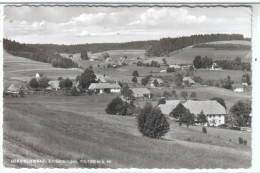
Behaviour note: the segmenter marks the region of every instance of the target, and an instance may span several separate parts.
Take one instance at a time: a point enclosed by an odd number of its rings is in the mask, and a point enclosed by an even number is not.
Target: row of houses
[[[166,104],[161,104],[157,106],[161,109],[161,111],[162,113],[167,116],[170,116],[172,112],[177,106],[179,104],[181,104],[193,114],[196,116],[202,112],[206,115],[208,123],[208,125],[213,126],[218,126],[225,123],[226,110],[221,104],[214,100],[199,101],[191,100],[184,102],[179,101],[181,100],[168,100],[167,99]]]
[[[108,93],[112,93],[117,94],[121,92],[121,86],[117,83],[91,83],[87,90],[89,90],[93,91],[95,93],[99,94]],[[132,90],[134,99],[135,98],[142,98],[146,97],[150,98],[151,97],[151,93],[149,89],[145,88],[130,88],[130,90]]]

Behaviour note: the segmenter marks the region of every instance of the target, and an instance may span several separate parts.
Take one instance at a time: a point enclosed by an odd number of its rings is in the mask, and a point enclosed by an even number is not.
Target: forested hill
[[[123,43],[98,43],[88,44],[66,45],[44,44],[23,44],[13,41],[4,38],[4,49],[10,52],[16,51],[29,52],[35,52],[35,51],[39,52],[60,53],[69,53],[73,54],[76,53],[80,53],[83,49],[93,53],[96,52],[100,52],[110,50],[121,50],[134,49],[147,50],[146,55],[149,56],[162,56],[166,55],[171,52],[189,46],[208,42],[217,41],[240,40],[245,40],[244,36],[239,34],[210,34],[206,35],[196,35],[174,38],[163,38],[159,40],[140,41],[136,41]]]
[[[158,42],[158,41],[154,40],[144,41],[137,41],[122,43],[99,43],[85,44],[69,45],[65,45],[45,44],[21,44],[15,41],[7,40],[9,39],[4,39],[4,47],[5,49],[10,51],[11,50],[17,51],[18,50],[26,51],[31,50],[36,51],[34,50],[46,51],[54,53],[71,53],[69,54],[79,53],[83,50],[94,53],[99,52],[101,52],[109,50],[122,50],[133,49],[146,50],[151,46],[152,46]]]
[[[173,51],[184,48],[190,46],[198,44],[216,41],[220,41],[239,40],[245,40],[244,36],[239,34],[211,34],[207,35],[193,35],[188,37],[168,38],[163,38],[161,39],[149,48],[146,53],[147,56],[164,56]]]

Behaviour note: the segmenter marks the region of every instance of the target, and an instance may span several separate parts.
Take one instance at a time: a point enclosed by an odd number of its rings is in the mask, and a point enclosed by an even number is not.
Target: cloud
[[[80,7],[76,8],[70,7],[63,8],[43,7],[37,8],[31,7],[21,11],[14,13],[18,8],[5,8],[4,29],[4,36],[10,38],[23,42],[32,39],[31,43],[40,41],[60,44],[65,43],[106,42],[119,42],[139,40],[144,40],[159,39],[165,37],[175,37],[196,34],[223,33],[240,33],[250,37],[251,25],[251,11],[247,8],[174,8],[151,7],[141,8],[136,7],[130,8],[111,8],[107,7],[101,8],[90,7],[86,8]],[[67,11],[67,13],[63,15]]]
[[[131,26],[141,25],[144,26],[167,26],[165,25],[171,26],[186,25],[199,24],[208,21],[209,19],[204,15],[197,16],[189,14],[188,10],[186,9],[181,9],[163,8],[151,8],[146,11],[140,15],[139,19],[128,24]]]

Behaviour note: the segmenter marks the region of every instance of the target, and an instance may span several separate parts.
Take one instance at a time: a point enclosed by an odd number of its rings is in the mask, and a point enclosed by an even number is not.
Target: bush
[[[71,91],[71,95],[74,96],[78,96],[79,94],[79,92],[77,88],[75,87],[73,87]]]
[[[239,144],[243,144],[244,142],[244,140],[240,137],[237,139],[239,140]]]
[[[39,86],[38,82],[36,78],[32,78],[29,82],[29,86],[33,88],[38,88]]]
[[[108,105],[105,111],[106,111],[107,114],[112,114],[127,115],[127,107],[128,107],[127,103],[123,101],[120,97],[117,97],[113,99],[112,100]]]
[[[163,98],[162,98],[158,101],[158,105],[162,104],[166,104],[166,100]]]
[[[139,77],[139,74],[137,70],[134,70],[132,74],[132,76]]]
[[[138,130],[145,136],[152,138],[159,138],[162,136],[163,136],[170,130],[168,121],[167,121],[166,117],[162,114],[160,109],[158,108],[153,108],[151,104],[152,103],[147,103],[141,111],[141,113],[137,116]]]
[[[247,140],[244,140],[244,145],[247,145]]]
[[[202,129],[203,133],[207,133],[207,131],[206,127],[202,127]]]

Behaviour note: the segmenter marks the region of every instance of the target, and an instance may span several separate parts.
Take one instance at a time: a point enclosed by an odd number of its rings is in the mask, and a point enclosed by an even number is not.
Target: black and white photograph
[[[252,121],[253,117],[252,110],[252,5],[198,6],[148,6],[56,5],[4,5],[3,10],[3,34],[2,38],[3,52],[3,69],[2,156],[3,168],[109,168],[116,169],[121,168],[210,169],[248,169],[252,167]]]

